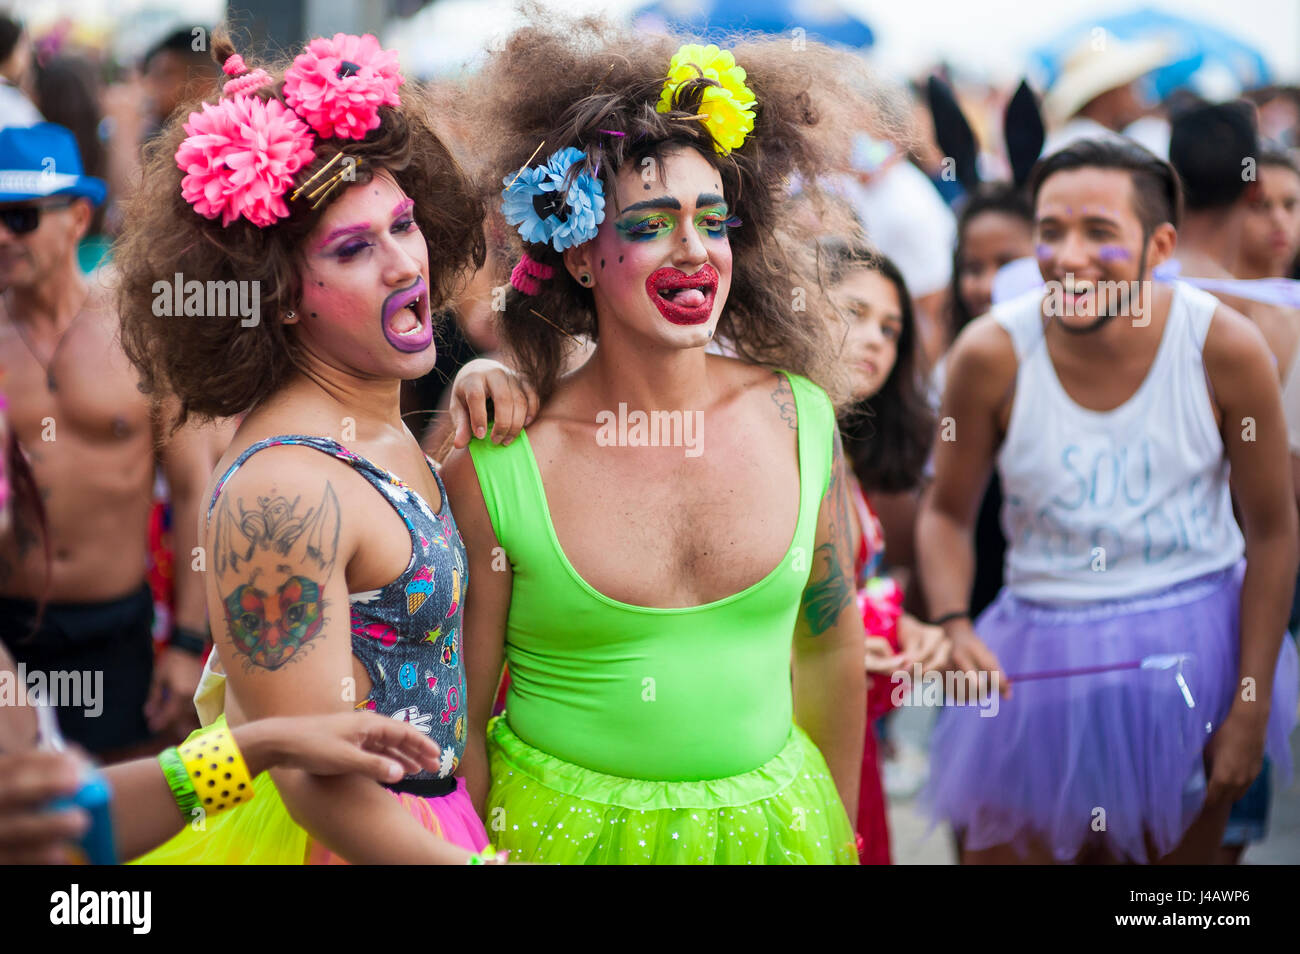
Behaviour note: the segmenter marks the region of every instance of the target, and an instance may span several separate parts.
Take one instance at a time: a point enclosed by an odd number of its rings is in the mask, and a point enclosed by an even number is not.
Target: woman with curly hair
[[[455,772],[464,749],[466,683],[460,652],[461,609],[468,579],[464,551],[440,480],[399,415],[399,384],[428,372],[435,360],[432,316],[483,256],[482,205],[470,181],[434,132],[423,94],[403,84],[394,52],[381,50],[373,36],[316,39],[285,68],[249,70],[223,36],[213,47],[227,77],[218,97],[165,130],[146,159],[146,173],[127,214],[128,230],[118,251],[123,343],[151,391],[175,394],[184,415],[243,418],[210,483],[204,544],[215,653],[196,700],[233,727],[257,718],[368,709],[415,725],[438,743],[441,763],[383,786],[357,776],[326,778],[283,767],[253,780],[261,798],[236,813],[205,819],[145,858],[150,862],[263,862],[462,863],[483,859],[488,839]],[[499,419],[526,405],[512,382],[496,392]]]
[[[521,860],[575,863],[851,863],[864,714],[863,629],[854,601],[846,468],[826,387],[837,392],[836,349],[816,286],[785,251],[809,246],[788,203],[789,179],[797,174],[811,193],[829,158],[816,133],[835,125],[835,109],[861,109],[844,64],[823,47],[795,50],[781,40],[742,42],[732,51],[628,34],[600,23],[548,21],[516,32],[489,63],[471,100],[486,110],[492,174],[504,187],[504,215],[524,240],[503,315],[503,336],[544,402],[537,419],[509,448],[478,441],[449,460],[444,473],[465,537],[476,588],[466,612],[468,677],[480,685],[497,680],[505,657],[511,677],[504,714],[487,724],[492,700],[486,693],[470,700],[469,786],[499,842]],[[596,341],[584,366],[561,377],[566,346],[577,335]],[[477,758],[487,747],[492,778]]]

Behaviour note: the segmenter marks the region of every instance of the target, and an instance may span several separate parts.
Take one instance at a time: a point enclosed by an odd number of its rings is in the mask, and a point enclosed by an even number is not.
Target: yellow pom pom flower
[[[721,84],[707,88],[703,95],[700,110],[702,121],[713,137],[716,151],[724,156],[741,146],[754,126],[756,98],[745,84],[746,71],[737,65],[732,52],[721,50],[717,45],[686,44],[682,46],[672,58],[667,80],[656,108],[661,113],[670,112],[676,90],[686,82],[702,77]]]

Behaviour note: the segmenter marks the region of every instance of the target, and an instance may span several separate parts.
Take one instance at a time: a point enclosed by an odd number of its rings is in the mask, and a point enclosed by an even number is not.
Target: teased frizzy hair
[[[123,348],[139,370],[143,390],[159,401],[174,393],[180,404],[179,426],[190,416],[217,418],[243,414],[280,388],[299,364],[297,337],[283,318],[300,301],[301,246],[331,204],[352,184],[343,181],[315,209],[309,196],[288,202],[290,216],[262,229],[240,218],[227,227],[199,215],[181,195],[182,172],[173,158],[186,133],[181,125],[200,104],[191,103],[178,112],[144,153],[142,182],[125,205],[125,228],[113,251]],[[434,130],[429,97],[410,80],[401,87],[401,107],[380,107],[381,125],[362,140],[315,139],[315,160],[297,173],[295,187],[306,182],[340,153],[355,160],[355,184],[366,184],[382,168],[416,201],[413,214],[428,246],[430,304],[434,314],[458,292],[468,273],[484,263],[483,202],[473,183]],[[260,324],[244,328],[237,318],[156,316],[153,311],[155,282],[171,282],[177,272],[187,281],[260,281]],[[292,62],[287,58],[271,65],[263,64],[274,80],[251,95],[280,99],[284,69]],[[235,51],[226,32],[213,33],[212,56],[220,63]],[[314,185],[319,185],[342,168],[338,162]]]
[[[836,207],[823,199],[816,177],[845,167],[850,129],[870,126],[878,117],[870,92],[875,87],[858,59],[811,42],[799,48],[787,38],[741,38],[731,48],[757,101],[754,129],[741,147],[721,157],[697,114],[708,79],[683,83],[668,113],[655,111],[672,57],[685,38],[639,34],[597,18],[569,19],[534,12],[531,22],[511,35],[471,83],[466,99],[482,118],[476,147],[486,194],[499,205],[503,179],[567,146],[580,149],[605,183],[606,218],[617,216],[615,178],[624,167],[663,169],[663,154],[682,147],[694,149],[718,170],[728,204],[744,224],[728,233],[734,262],[731,288],[716,336],[750,363],[802,373],[839,398],[848,396],[823,312],[824,297],[807,293],[817,282],[816,274],[799,268],[787,250],[812,247],[817,229],[835,228]],[[514,356],[546,400],[558,382],[571,335],[599,338],[593,298],[564,268],[561,254],[546,244],[528,244],[528,255],[556,271],[534,297],[507,290],[501,328]],[[793,180],[802,185],[802,203],[817,210],[812,216],[797,216],[788,195]],[[519,234],[512,229],[513,257],[518,260]]]

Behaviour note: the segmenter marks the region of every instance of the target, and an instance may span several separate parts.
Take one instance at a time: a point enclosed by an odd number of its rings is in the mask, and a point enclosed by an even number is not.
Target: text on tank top
[[[994,318],[1013,338],[1018,366],[1010,423],[997,459],[1005,497],[1001,524],[1007,540],[1006,583],[1018,597],[1049,602],[1075,602],[1123,598],[1153,592],[1233,564],[1243,555],[1243,540],[1232,513],[1228,481],[1229,467],[1215,422],[1201,354],[1217,300],[1207,293],[1177,282],[1156,355],[1144,379],[1129,400],[1109,411],[1092,411],[1073,402],[1060,381],[1045,343],[1040,290],[994,308]]]

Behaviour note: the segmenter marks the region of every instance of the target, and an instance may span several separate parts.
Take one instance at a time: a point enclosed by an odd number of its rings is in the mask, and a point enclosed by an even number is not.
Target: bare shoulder
[[[1219,301],[1212,317],[1204,345],[1205,361],[1228,361],[1266,354],[1268,349],[1263,333],[1255,323],[1238,310]]]
[[[709,354],[708,359],[709,372],[714,382],[714,408],[724,408],[742,403],[746,414],[759,413],[763,416],[782,421],[792,431],[796,429],[798,420],[795,398],[788,379],[784,373],[732,357]]]
[[[989,313],[970,323],[959,335],[949,351],[947,361],[946,389],[951,394],[961,395],[964,399],[983,400],[997,403],[1014,383],[1017,370],[1017,360],[1011,336]]]
[[[346,515],[358,512],[358,504],[366,488],[364,480],[343,463],[325,457],[319,452],[302,446],[282,445],[263,449],[249,457],[217,487],[238,454],[232,449],[215,472],[211,493],[219,492],[206,530],[219,544],[284,548],[292,544],[307,529],[327,522],[333,530],[331,545],[348,558],[354,552],[359,535],[355,520]],[[224,531],[219,518],[225,519]]]
[[[1219,302],[1212,317],[1203,348],[1203,360],[1215,392],[1226,397],[1243,390],[1252,391],[1261,387],[1277,388],[1277,377],[1271,352],[1263,333],[1255,323],[1235,309]]]

